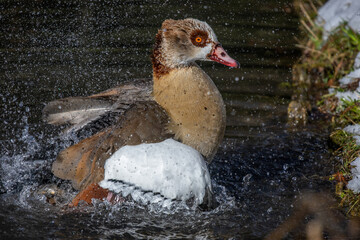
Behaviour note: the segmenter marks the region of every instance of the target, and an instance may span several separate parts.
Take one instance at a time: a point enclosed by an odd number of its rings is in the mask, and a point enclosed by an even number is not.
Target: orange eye
[[[202,38],[200,37],[198,37],[194,40],[198,43],[200,43],[202,40]]]

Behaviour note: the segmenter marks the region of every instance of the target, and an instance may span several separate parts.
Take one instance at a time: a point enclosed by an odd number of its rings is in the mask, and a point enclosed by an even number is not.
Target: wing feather
[[[53,101],[47,104],[43,110],[43,119],[48,123],[54,125],[63,125],[67,124],[70,125],[66,130],[66,132],[79,130],[90,123],[100,119],[107,114],[116,112],[117,113],[122,114],[134,104],[138,102],[147,102],[153,100],[152,93],[152,84],[151,79],[140,79],[125,83],[115,88],[110,89],[103,92],[86,97],[71,97]]]

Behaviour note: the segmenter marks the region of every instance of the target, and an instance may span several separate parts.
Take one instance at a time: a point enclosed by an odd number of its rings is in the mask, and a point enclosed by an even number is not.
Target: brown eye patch
[[[208,33],[206,31],[200,30],[194,30],[191,34],[190,38],[193,45],[200,47],[205,47],[208,41]]]

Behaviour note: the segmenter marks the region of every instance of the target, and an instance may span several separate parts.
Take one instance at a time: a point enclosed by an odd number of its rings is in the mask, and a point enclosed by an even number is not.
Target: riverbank
[[[349,0],[345,1],[339,0],[322,1],[318,0],[295,1],[294,5],[301,16],[301,25],[303,36],[298,45],[302,51],[302,55],[298,62],[293,66],[293,81],[294,95],[288,109],[289,123],[297,126],[306,124],[308,113],[311,109],[315,109],[328,117],[332,131],[330,138],[333,146],[335,163],[334,173],[329,179],[336,182],[335,194],[339,197],[339,205],[344,209],[348,215],[360,216],[360,88],[359,84],[360,78],[360,2],[356,0]]]

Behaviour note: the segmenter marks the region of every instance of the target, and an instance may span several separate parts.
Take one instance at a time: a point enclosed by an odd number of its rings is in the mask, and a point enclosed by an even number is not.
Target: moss
[[[335,143],[338,146],[342,146],[349,142],[349,139],[351,139],[351,136],[344,131],[342,130],[337,130],[333,132],[332,132],[330,136],[330,138],[334,144]]]
[[[337,116],[336,121],[337,119],[337,125],[343,127],[344,127],[351,124],[359,124],[360,122],[360,102],[356,101],[354,101],[342,100],[342,102],[341,107],[338,107],[338,108],[335,112]]]
[[[351,190],[344,190],[343,194],[340,195],[341,199],[342,199],[340,205],[340,206],[347,207],[348,207],[347,214],[353,216],[359,216],[360,210],[360,195],[358,194],[353,193]]]
[[[336,195],[340,198],[339,206],[345,208],[347,213],[352,216],[360,216],[360,194],[356,194],[352,191],[346,188],[346,185],[351,178],[351,162],[355,160],[359,156],[360,152],[360,146],[356,144],[356,142],[350,133],[349,134],[342,130],[336,130],[331,133],[330,138],[339,148],[335,152],[335,156],[336,154],[338,160],[336,164],[335,168],[337,172],[331,176],[329,180],[336,182],[336,186],[335,191]]]

